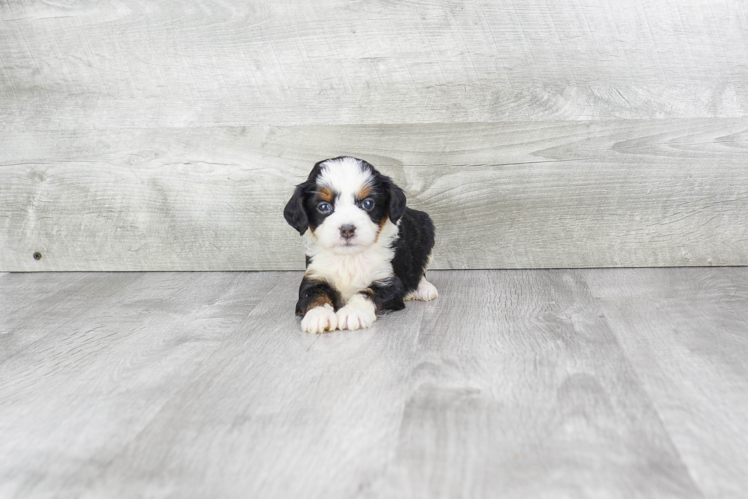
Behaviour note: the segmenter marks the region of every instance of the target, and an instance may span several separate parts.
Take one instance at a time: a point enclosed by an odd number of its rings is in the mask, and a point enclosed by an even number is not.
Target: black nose
[[[342,236],[347,239],[349,239],[353,237],[355,232],[355,226],[350,224],[346,224],[348,225],[343,225],[340,227],[340,231],[341,235]]]

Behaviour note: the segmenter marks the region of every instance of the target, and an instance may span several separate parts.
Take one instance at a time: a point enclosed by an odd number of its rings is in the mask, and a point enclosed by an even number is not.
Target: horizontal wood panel
[[[412,91],[421,86],[497,83],[509,86],[551,81],[582,83],[707,83],[727,78],[735,82],[746,75],[747,54],[730,50],[745,44],[746,7],[742,2],[662,0],[656,3],[634,0],[625,4],[611,0],[458,1],[326,0],[306,4],[285,0],[273,2],[225,2],[210,0],[196,4],[179,0],[168,0],[150,5],[116,0],[108,4],[70,3],[3,2],[0,18],[4,25],[0,49],[9,56],[4,62],[17,93],[27,90],[84,94],[90,92],[127,97],[166,96],[222,98],[272,88],[278,97],[299,89],[313,88],[345,92],[401,85]]]
[[[304,268],[300,237],[282,219],[282,209],[296,183],[301,182],[316,160],[343,153],[363,157],[397,180],[409,195],[409,206],[429,211],[438,226],[434,268],[489,268],[728,265],[748,265],[748,169],[745,164],[748,141],[748,119],[685,120],[464,124],[119,129],[102,131],[10,131],[0,139],[0,271],[71,270],[287,270]],[[41,260],[31,258],[38,250]]]
[[[573,0],[547,1],[504,0],[500,2],[442,0],[438,2],[376,0],[372,1],[326,0],[303,4],[286,0],[271,2],[189,2],[169,0],[148,5],[126,1],[99,3],[0,2],[0,95],[4,104],[0,120],[5,127],[42,128],[108,128],[121,126],[290,125],[314,123],[410,123],[615,118],[676,118],[745,116],[748,109],[748,57],[745,35],[748,30],[745,2]]]
[[[169,96],[124,99],[105,96],[32,94],[20,101],[14,101],[9,92],[0,91],[5,101],[0,110],[0,125],[5,129],[42,130],[97,130],[119,128],[234,126],[263,125],[276,126],[334,124],[457,123],[519,121],[580,121],[616,119],[723,118],[748,116],[748,77],[740,84],[716,84],[702,87],[653,85],[647,86],[613,84],[607,85],[568,86],[557,84],[529,87],[480,87],[467,85],[420,88],[415,91],[390,87],[383,93],[326,94],[315,90],[300,90],[293,96],[272,98],[237,96],[226,99],[180,99]]]
[[[0,2],[0,270],[86,270],[299,269],[303,264],[300,241],[279,215],[290,190],[318,159],[345,154],[364,157],[395,177],[408,191],[412,206],[430,211],[438,226],[437,268],[715,265],[747,263],[745,154],[748,111],[748,6],[745,2],[682,0],[616,2],[612,0],[397,1],[241,2],[167,0],[149,4],[120,0],[109,2]]]

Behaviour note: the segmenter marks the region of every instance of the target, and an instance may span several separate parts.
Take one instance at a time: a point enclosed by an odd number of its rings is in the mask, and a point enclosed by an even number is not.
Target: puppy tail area
[[[426,280],[425,277],[422,277],[416,290],[408,293],[404,298],[405,301],[413,300],[428,301],[435,300],[438,296],[438,292],[435,286]]]

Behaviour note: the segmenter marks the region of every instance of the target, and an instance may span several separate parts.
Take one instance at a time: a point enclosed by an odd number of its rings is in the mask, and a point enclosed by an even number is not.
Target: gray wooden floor
[[[438,301],[409,304],[406,310],[383,317],[370,330],[313,336],[302,334],[292,312],[300,273],[108,273],[8,274],[0,276],[0,495],[21,497],[160,496],[354,496],[576,496],[719,497],[748,495],[748,268],[641,269],[429,272],[429,278],[441,291]]]

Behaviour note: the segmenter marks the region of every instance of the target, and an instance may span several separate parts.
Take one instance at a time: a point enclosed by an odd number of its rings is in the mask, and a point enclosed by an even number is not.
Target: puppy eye
[[[319,204],[318,204],[317,208],[320,213],[325,214],[329,213],[332,211],[332,207],[329,203],[323,202]]]
[[[367,198],[361,202],[361,208],[366,211],[370,211],[374,208],[375,204],[374,200]]]

